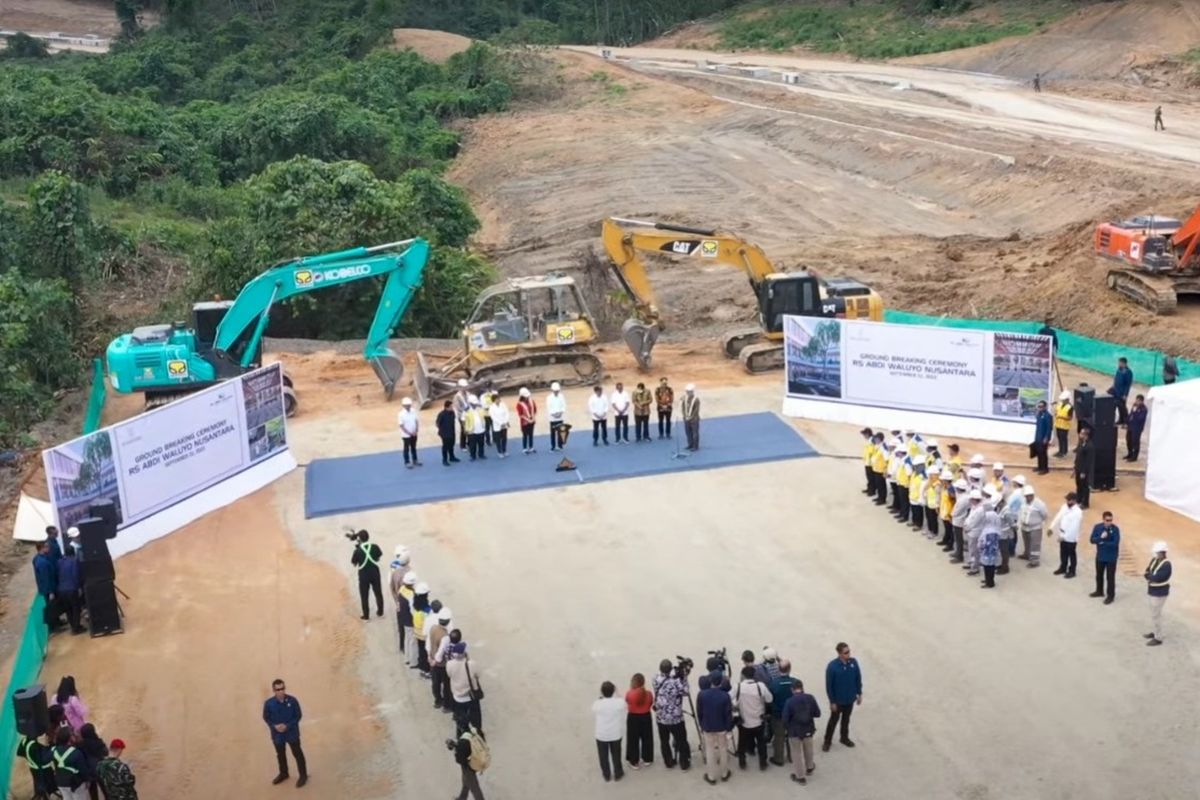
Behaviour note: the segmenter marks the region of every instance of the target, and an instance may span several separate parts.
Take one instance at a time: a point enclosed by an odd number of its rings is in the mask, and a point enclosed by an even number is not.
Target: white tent
[[[1148,462],[1145,486],[1146,499],[1196,520],[1200,522],[1200,446],[1200,378],[1156,387],[1149,391],[1149,431]]]
[[[45,528],[55,523],[51,503],[33,498],[23,493],[20,496],[13,532],[13,538],[21,541],[36,542],[44,541],[46,537]]]

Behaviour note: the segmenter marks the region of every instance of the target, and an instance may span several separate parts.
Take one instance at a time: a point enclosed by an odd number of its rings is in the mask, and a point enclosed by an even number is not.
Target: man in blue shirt
[[[1108,393],[1115,397],[1117,403],[1118,417],[1117,426],[1125,426],[1128,418],[1128,409],[1127,402],[1133,383],[1133,374],[1125,357],[1119,357],[1118,362],[1118,367],[1114,375],[1113,384]]]
[[[727,734],[734,726],[732,699],[729,693],[720,688],[724,680],[723,674],[715,670],[710,676],[710,686],[699,693],[696,700],[696,713],[703,737],[706,763],[706,782],[714,786],[718,779],[726,781],[732,776],[728,764]]]
[[[32,561],[37,589],[44,601],[44,621],[48,628],[52,631],[59,627],[60,623],[56,602],[57,582],[58,578],[55,562],[51,555],[49,541],[43,541],[37,545],[37,552]]]
[[[1105,510],[1102,522],[1095,525],[1091,533],[1090,542],[1097,547],[1095,564],[1096,568],[1096,589],[1089,596],[1094,597],[1105,597],[1104,604],[1112,604],[1115,596],[1115,573],[1119,552],[1120,532],[1119,527],[1113,524],[1113,514]],[[1104,587],[1107,578],[1107,591]]]
[[[1138,394],[1130,411],[1127,422],[1126,440],[1127,454],[1124,460],[1134,462],[1139,459],[1141,438],[1147,421],[1148,411],[1144,401],[1144,395]]]
[[[840,742],[844,745],[852,748],[856,745],[849,737],[849,726],[851,714],[855,705],[862,705],[862,680],[861,673],[857,660],[851,657],[849,645],[841,641],[836,647],[837,657],[828,664],[826,671],[826,688],[830,706],[831,714],[826,727],[822,750],[828,752],[831,747],[834,730],[840,724]]]
[[[80,622],[82,607],[80,594],[82,587],[80,565],[74,549],[69,547],[57,563],[57,592],[56,599],[59,610],[65,611],[73,634],[83,633],[85,629]]]
[[[1048,462],[1048,450],[1053,434],[1053,418],[1048,410],[1046,401],[1040,401],[1037,406],[1037,411],[1035,421],[1035,436],[1032,449],[1037,460],[1037,466],[1036,473],[1042,475],[1049,473]]]
[[[289,778],[285,747],[290,747],[298,769],[299,775],[296,786],[303,787],[307,782],[306,760],[301,748],[299,726],[302,715],[300,704],[293,696],[286,694],[284,680],[277,679],[272,682],[273,696],[264,701],[263,720],[268,725],[277,756],[279,772],[271,783],[278,785]]]

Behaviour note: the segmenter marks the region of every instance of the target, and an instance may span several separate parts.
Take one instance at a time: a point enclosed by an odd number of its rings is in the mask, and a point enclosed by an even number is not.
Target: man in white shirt
[[[1072,492],[1066,495],[1065,504],[1061,507],[1052,521],[1047,535],[1056,534],[1059,540],[1060,566],[1053,574],[1062,575],[1066,578],[1074,578],[1076,574],[1077,557],[1076,550],[1082,522],[1083,513],[1078,501],[1076,493]]]
[[[415,466],[423,466],[418,459],[416,444],[419,426],[419,419],[417,414],[413,409],[413,401],[406,396],[402,401],[402,409],[398,415],[398,426],[401,432],[403,447],[403,457],[406,468],[411,469]]]
[[[615,441],[619,444],[623,442],[628,444],[628,421],[631,404],[631,396],[624,390],[623,383],[618,382],[610,397],[610,402],[614,415],[614,427]]]
[[[624,698],[615,696],[615,686],[611,681],[604,681],[601,687],[601,697],[593,702],[592,709],[595,719],[595,735],[601,771],[605,782],[614,780],[620,781],[624,776],[621,758],[621,739],[626,727],[626,718],[627,708]]]
[[[747,755],[752,748],[758,755],[760,770],[767,770],[767,752],[764,721],[768,714],[773,698],[769,688],[766,684],[756,679],[754,665],[745,665],[742,670],[742,679],[732,692],[732,699],[739,716],[738,759],[740,768],[745,769]]]
[[[604,446],[608,446],[607,425],[607,419],[610,406],[608,400],[604,395],[602,387],[595,386],[593,395],[589,398],[588,407],[592,422],[593,432],[593,446],[598,446],[602,437]]]
[[[498,392],[492,391],[490,395],[491,402],[487,412],[492,431],[492,439],[497,451],[498,457],[502,459],[507,458],[507,438],[510,421],[510,412],[505,402]]]
[[[470,407],[469,400],[468,381],[464,378],[460,378],[457,383],[458,389],[453,397],[454,411],[459,424],[460,434],[459,446],[461,450],[468,450],[468,431],[465,424],[465,416]]]
[[[978,543],[982,532],[985,512],[987,510],[983,502],[985,494],[978,488],[969,490],[970,509],[964,523],[964,541],[966,549],[966,562],[963,566],[969,576],[977,575],[980,569]]]
[[[551,386],[551,391],[546,400],[546,406],[550,429],[550,439],[551,451],[559,450],[563,445],[561,438],[567,408],[565,398],[561,392],[561,388],[559,382],[553,382]]]

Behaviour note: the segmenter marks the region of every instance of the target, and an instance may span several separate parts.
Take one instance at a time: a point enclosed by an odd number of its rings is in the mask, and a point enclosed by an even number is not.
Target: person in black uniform
[[[359,530],[356,536],[357,542],[351,562],[357,569],[358,583],[362,612],[362,619],[369,620],[369,592],[374,591],[378,617],[383,615],[383,598],[379,565],[383,553],[377,544],[369,542],[369,533],[365,530]]]
[[[454,410],[452,401],[448,400],[444,402],[443,409],[436,417],[436,426],[441,443],[442,465],[447,466],[460,461],[455,455],[454,449],[455,437],[458,426],[458,420]]]
[[[1090,482],[1092,478],[1094,464],[1095,450],[1091,438],[1091,428],[1085,427],[1080,430],[1077,446],[1075,451],[1074,470],[1075,486],[1080,508],[1087,509],[1089,505],[1090,493]]]

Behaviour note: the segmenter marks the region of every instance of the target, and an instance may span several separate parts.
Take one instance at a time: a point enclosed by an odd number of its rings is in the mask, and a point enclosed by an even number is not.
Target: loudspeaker
[[[1091,484],[1096,490],[1111,490],[1115,488],[1116,472],[1117,432],[1111,416],[1101,417],[1110,421],[1107,425],[1097,423],[1092,429],[1092,440],[1095,450],[1093,473]],[[1115,400],[1108,398],[1113,413],[1115,413]],[[1101,401],[1105,398],[1097,398],[1097,409],[1101,409]]]
[[[1074,415],[1077,422],[1077,430],[1092,426],[1094,415],[1095,389],[1082,382],[1074,391],[1073,396]]]
[[[102,499],[94,502],[89,505],[89,516],[95,518],[102,520],[108,527],[104,538],[111,539],[116,537],[118,520],[116,507],[112,500],[108,499]]]
[[[78,542],[84,580],[106,579],[111,580],[115,578],[115,571],[107,542],[109,529],[115,530],[115,526],[98,517],[90,517],[78,522],[76,526],[80,532]]]
[[[17,732],[28,737],[35,738],[47,733],[49,727],[47,695],[43,684],[35,684],[21,689],[13,693],[12,698]]]
[[[94,580],[89,577],[84,590],[89,620],[90,635],[94,637],[123,632],[119,606],[116,597],[113,580]]]
[[[1115,430],[1117,415],[1117,403],[1116,398],[1110,395],[1101,395],[1095,397],[1094,401],[1092,423],[1095,430],[1106,428]]]

